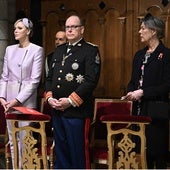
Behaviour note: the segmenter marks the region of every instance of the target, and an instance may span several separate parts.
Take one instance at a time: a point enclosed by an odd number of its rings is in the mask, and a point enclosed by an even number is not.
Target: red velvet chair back
[[[101,123],[100,118],[103,115],[113,114],[120,115],[131,115],[132,109],[132,102],[128,101],[122,101],[118,99],[101,99],[97,98],[95,99],[94,116],[93,121],[97,122],[95,124],[95,125],[98,133],[95,133],[95,138],[101,139],[106,138],[107,138],[107,129],[105,124]]]
[[[52,110],[51,106],[45,101],[45,97],[46,93],[44,91],[43,98],[42,97],[41,102],[40,111],[44,114],[50,115],[51,117]],[[47,137],[53,137],[52,124],[52,119],[51,121],[46,123],[46,127],[45,128],[47,133]]]
[[[115,114],[120,115],[122,114],[131,115],[132,109],[132,102],[128,101],[122,101],[118,99],[97,99],[99,98],[95,99],[95,104],[94,115],[94,119],[101,116],[101,115],[106,114],[104,115],[109,114]]]
[[[128,101],[122,101],[118,99],[108,99],[96,98],[95,101],[94,110],[93,125],[91,134],[91,154],[92,168],[96,169],[95,164],[102,164],[102,166],[107,164],[107,159],[108,155],[107,150],[108,150],[107,143],[107,129],[106,124],[105,124],[100,121],[100,117],[104,115],[116,114],[117,115],[131,115],[132,109],[132,102]],[[118,124],[115,128],[120,128],[120,126],[126,126]],[[108,167],[103,167],[106,168]]]
[[[4,109],[1,104],[0,107],[0,135],[5,135],[6,133],[6,120],[5,116]]]

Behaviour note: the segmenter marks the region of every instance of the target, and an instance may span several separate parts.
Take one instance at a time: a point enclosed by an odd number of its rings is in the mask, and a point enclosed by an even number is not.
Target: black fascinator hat
[[[161,39],[165,36],[165,24],[163,20],[156,16],[154,16],[150,13],[147,13],[143,19],[142,21],[146,27],[147,27],[152,30],[156,31],[157,35],[158,38]]]

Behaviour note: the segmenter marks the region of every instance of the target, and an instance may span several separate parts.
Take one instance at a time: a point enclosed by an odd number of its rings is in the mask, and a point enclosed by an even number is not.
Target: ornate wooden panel
[[[54,50],[54,35],[57,30],[64,29],[65,20],[69,15],[73,14],[77,14],[81,16],[85,21],[85,34],[84,36],[86,40],[98,45],[100,50],[102,62],[101,77],[97,88],[95,91],[95,97],[111,97],[118,98],[125,93],[127,84],[130,79],[133,55],[134,55],[136,51],[144,46],[144,44],[141,44],[138,32],[140,27],[140,19],[147,13],[145,12],[150,12],[163,18],[166,22],[166,27],[170,28],[169,16],[169,12],[170,4],[166,6],[162,5],[160,0],[100,0],[85,0],[81,1],[75,0],[42,0],[41,3],[42,8],[41,13],[41,21],[43,28],[43,45],[46,50],[46,54]],[[170,39],[169,41],[170,32],[168,28],[166,31],[166,36],[164,40],[165,44],[170,47]]]
[[[145,1],[148,3],[143,3],[143,1],[141,0],[139,2],[139,11],[138,16],[141,17],[143,16],[148,12],[154,15],[158,16],[164,20],[166,24],[166,29],[165,38],[163,39],[163,43],[164,42],[166,46],[170,47],[170,42],[169,38],[170,34],[169,28],[170,30],[170,11],[169,13],[170,8],[170,4],[166,5],[168,6],[163,6],[163,4],[161,4],[159,0]]]

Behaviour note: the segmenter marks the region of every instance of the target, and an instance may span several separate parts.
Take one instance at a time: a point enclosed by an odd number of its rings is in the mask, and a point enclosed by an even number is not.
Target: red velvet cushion
[[[25,114],[37,114],[35,115],[39,114],[43,114],[42,113],[34,109],[27,107],[21,107],[23,106],[19,107],[20,106],[17,107],[13,107],[13,109]]]
[[[123,115],[117,115],[110,114],[106,115],[102,115],[100,118],[101,121],[117,121],[130,122],[128,121],[133,122],[143,122],[148,123],[152,121],[153,120],[149,117],[145,116],[134,116],[122,114]]]
[[[13,107],[13,109],[18,111],[22,113],[21,114],[13,113],[12,112],[5,115],[7,116],[5,116],[7,120],[8,119],[21,120],[35,120],[44,121],[48,121],[52,118],[51,117],[50,115],[46,115],[39,112],[38,111],[31,108],[25,107]]]
[[[45,121],[49,121],[51,119],[50,115],[40,114],[20,114],[12,113],[8,113],[7,115],[6,113],[6,117],[5,115],[6,119],[7,119],[22,120],[26,120],[24,121],[29,120],[34,120]]]

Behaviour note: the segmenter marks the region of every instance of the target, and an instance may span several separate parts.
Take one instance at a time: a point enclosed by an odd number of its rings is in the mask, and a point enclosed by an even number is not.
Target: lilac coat
[[[11,100],[15,98],[22,103],[22,105],[27,107],[36,108],[37,94],[37,88],[39,84],[41,77],[42,69],[44,58],[44,50],[43,48],[32,43],[27,47],[23,48],[19,48],[18,44],[9,46],[6,49],[4,60],[3,70],[0,81],[0,97],[4,97],[7,101]]]

